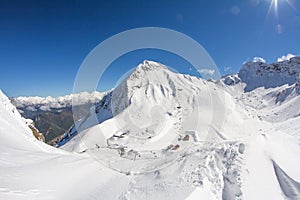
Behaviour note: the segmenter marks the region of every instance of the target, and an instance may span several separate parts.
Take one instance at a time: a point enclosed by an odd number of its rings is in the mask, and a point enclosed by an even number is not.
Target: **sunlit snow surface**
[[[98,120],[88,117],[80,121],[72,131],[78,131],[77,135],[59,149],[52,148],[35,140],[31,135],[30,130],[5,95],[1,94],[0,113],[0,199],[153,199],[158,200],[179,199],[300,199],[300,175],[299,171],[300,161],[299,131],[300,113],[299,87],[295,73],[299,73],[300,64],[295,57],[292,62],[286,61],[278,64],[294,71],[275,71],[270,67],[262,67],[255,63],[247,63],[242,69],[242,74],[227,76],[216,82],[207,81],[187,75],[177,74],[158,63],[146,61],[138,66],[136,70],[113,91],[106,96],[101,103],[90,111],[91,115],[95,114]],[[269,70],[273,70],[275,84],[269,76],[260,74],[272,73]],[[245,71],[249,68],[249,76],[245,77]],[[262,83],[266,84],[266,88],[261,87]]]

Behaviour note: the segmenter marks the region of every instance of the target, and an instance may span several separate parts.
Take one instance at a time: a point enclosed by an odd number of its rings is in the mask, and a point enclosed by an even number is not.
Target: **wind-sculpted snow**
[[[300,198],[300,183],[298,182],[297,182],[288,176],[276,163],[276,162],[273,161],[274,170],[278,181],[280,185],[282,191],[287,198],[288,199],[292,200],[296,200]]]

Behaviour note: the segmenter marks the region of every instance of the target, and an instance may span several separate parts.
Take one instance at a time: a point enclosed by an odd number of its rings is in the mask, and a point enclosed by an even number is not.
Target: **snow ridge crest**
[[[247,92],[255,89],[259,87],[269,88],[273,88],[287,84],[292,85],[300,80],[300,57],[294,57],[289,60],[269,64],[261,62],[246,62],[238,73],[238,77],[240,78],[242,82],[246,83],[245,91]]]
[[[136,70],[151,71],[151,70],[164,69],[169,69],[166,66],[158,62],[148,60],[144,60],[142,63],[137,66]]]

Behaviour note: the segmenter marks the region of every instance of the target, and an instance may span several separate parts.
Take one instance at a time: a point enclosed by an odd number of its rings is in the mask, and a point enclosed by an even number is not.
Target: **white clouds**
[[[254,57],[252,61],[253,62],[259,62],[266,63],[266,60],[264,58],[260,57]]]
[[[53,108],[60,108],[72,106],[85,104],[90,102],[93,103],[99,102],[104,96],[107,93],[103,92],[99,92],[95,91],[93,93],[83,92],[75,94],[68,95],[55,98],[51,97],[22,97],[14,98],[13,100],[13,104],[17,107],[26,107],[26,109],[32,111],[36,111],[36,107],[40,106],[40,110],[44,110],[45,111],[49,110]]]
[[[212,69],[202,68],[204,69],[199,69],[198,72],[202,75],[208,75],[212,76],[215,72],[215,71],[216,70]]]
[[[288,55],[284,55],[276,60],[278,61],[276,62],[281,62],[290,60],[292,58],[296,56],[292,54],[286,54]]]

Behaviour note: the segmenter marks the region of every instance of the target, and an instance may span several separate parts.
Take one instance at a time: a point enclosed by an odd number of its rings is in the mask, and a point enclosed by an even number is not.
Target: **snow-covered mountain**
[[[12,98],[11,101],[17,108],[23,117],[33,120],[36,126],[44,135],[48,144],[55,145],[57,140],[59,139],[61,135],[68,131],[74,122],[73,118],[72,109],[73,104],[73,109],[77,109],[80,113],[80,116],[84,117],[87,113],[87,109],[91,107],[94,104],[99,102],[103,97],[107,93],[96,92],[96,91],[92,93],[84,92],[77,94],[73,94],[54,98],[52,97],[22,97]]]
[[[16,107],[22,111],[21,109],[23,108],[27,110],[37,111],[36,110],[48,111],[52,109],[59,109],[67,107],[75,106],[90,103],[96,103],[100,101],[103,97],[105,93],[101,93],[96,91],[92,93],[84,92],[76,94],[72,94],[63,96],[55,97],[47,96],[49,97],[40,97],[36,96],[22,97],[12,98],[12,102]]]
[[[270,64],[259,62],[246,62],[240,71],[236,74],[223,77],[219,82],[232,87],[227,88],[232,96],[242,101],[244,105],[256,110],[256,113],[259,118],[271,122],[282,122],[293,118],[297,118],[300,114],[299,93],[300,95],[300,57],[293,57],[288,60],[283,61]]]
[[[72,199],[76,200],[89,199],[114,199],[114,192],[120,190],[114,188],[117,179],[120,186],[126,185],[126,180],[121,177],[125,177],[110,170],[102,167],[93,159],[85,156],[73,154],[52,147],[35,139],[28,125],[15,108],[4,94],[0,91],[0,181],[0,199],[11,200],[54,199]]]
[[[177,200],[189,199],[300,199],[300,175],[299,171],[300,161],[300,125],[299,72],[300,66],[298,57],[286,61],[270,64],[247,62],[237,74],[227,76],[215,82],[170,71],[165,65],[150,61],[145,61],[138,66],[134,72],[125,79],[112,91],[105,94],[100,102],[90,110],[89,115],[76,123],[61,141],[61,149],[54,149],[38,143],[40,150],[34,150],[31,144],[23,148],[27,151],[18,151],[20,156],[14,156],[15,150],[1,146],[0,178],[6,182],[0,183],[0,197],[18,198],[18,190],[23,194],[22,199],[30,199],[36,195],[40,198],[61,199],[67,198],[76,199],[150,199],[162,200],[169,199]],[[49,166],[54,167],[59,187],[53,183],[53,174],[47,175],[48,181],[38,185],[29,177],[36,177],[35,173],[42,174]],[[37,168],[29,169],[27,162],[28,150],[35,163],[41,162]],[[0,139],[7,137],[2,130],[11,130],[1,120]],[[23,163],[24,167],[6,168],[12,163]],[[1,116],[5,116],[9,111],[2,106]],[[76,181],[69,181],[72,176],[76,177]],[[22,130],[16,130],[21,134]]]
[[[289,60],[284,61],[270,64],[268,64],[261,62],[249,62],[245,63],[241,70],[239,71],[238,75],[241,80],[246,84],[245,91],[247,92],[255,89],[260,87],[269,88],[274,88],[286,84],[291,85],[296,83],[300,81],[300,67],[299,69],[300,61],[300,57],[294,57]]]

